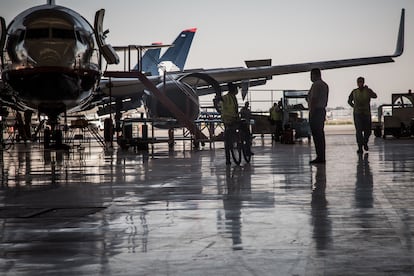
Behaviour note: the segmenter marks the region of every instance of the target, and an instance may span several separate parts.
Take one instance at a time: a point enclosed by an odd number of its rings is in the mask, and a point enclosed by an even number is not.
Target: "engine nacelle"
[[[172,80],[157,85],[157,88],[169,98],[185,115],[189,120],[193,121],[197,119],[200,113],[199,98],[195,90],[187,84],[176,80]],[[148,109],[148,112],[151,118],[175,118],[168,108],[161,104],[159,100],[150,92],[146,90],[146,94],[144,98],[145,104]]]

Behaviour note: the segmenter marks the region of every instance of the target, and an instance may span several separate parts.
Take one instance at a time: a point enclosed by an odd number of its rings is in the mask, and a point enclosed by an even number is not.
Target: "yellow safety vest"
[[[282,114],[281,110],[277,110],[274,106],[272,106],[269,111],[270,113],[270,119],[274,121],[278,121],[282,120]]]
[[[221,106],[221,117],[224,124],[230,124],[238,120],[238,105],[237,98],[233,95],[229,93],[222,97]]]
[[[361,91],[357,88],[352,91],[353,100],[354,104],[354,113],[370,115],[370,100],[371,98],[368,89],[364,88]]]

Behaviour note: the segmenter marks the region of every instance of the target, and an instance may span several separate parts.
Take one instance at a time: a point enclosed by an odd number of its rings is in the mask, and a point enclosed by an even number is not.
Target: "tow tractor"
[[[374,135],[377,137],[381,137],[381,135],[384,139],[389,135],[390,135],[396,138],[405,137],[409,137],[414,136],[414,93],[413,95],[410,89],[408,93],[396,93],[392,94],[392,99],[391,104],[385,104],[378,107],[378,122],[373,122],[372,127],[374,131]]]

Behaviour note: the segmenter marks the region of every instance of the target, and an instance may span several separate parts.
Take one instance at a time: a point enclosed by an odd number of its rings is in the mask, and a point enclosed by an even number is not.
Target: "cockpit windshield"
[[[54,39],[66,39],[75,40],[76,38],[74,30],[69,29],[53,28],[35,28],[33,29],[27,29],[26,32],[25,38],[34,40],[35,39],[43,39],[47,38]]]

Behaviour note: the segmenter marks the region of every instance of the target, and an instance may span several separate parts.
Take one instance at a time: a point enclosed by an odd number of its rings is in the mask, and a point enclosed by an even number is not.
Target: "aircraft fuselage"
[[[2,80],[12,87],[16,99],[29,108],[36,109],[47,115],[54,116],[78,105],[90,98],[99,81],[101,73],[98,61],[98,51],[95,40],[93,27],[82,16],[70,9],[54,5],[42,5],[27,10],[17,15],[7,28],[7,35],[3,57]]]

